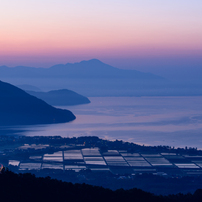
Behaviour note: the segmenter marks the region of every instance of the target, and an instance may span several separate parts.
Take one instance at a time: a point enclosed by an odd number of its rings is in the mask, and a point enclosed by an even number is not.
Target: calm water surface
[[[71,110],[76,115],[77,119],[73,122],[62,124],[45,125],[26,127],[27,131],[21,134],[29,136],[56,136],[54,135],[65,137],[94,136],[97,136],[101,138],[112,140],[120,139],[121,140],[128,141],[144,145],[166,145],[178,147],[186,147],[184,146],[202,148],[202,97],[91,97],[91,104],[67,107],[59,107]]]

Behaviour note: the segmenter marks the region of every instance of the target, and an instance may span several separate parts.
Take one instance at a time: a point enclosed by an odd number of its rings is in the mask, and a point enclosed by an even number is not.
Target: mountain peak
[[[87,64],[85,63],[92,65],[99,65],[97,64],[101,65],[99,64],[104,64],[104,63],[97,59],[92,59],[88,60],[84,60],[78,63],[75,64]]]
[[[88,62],[89,62],[102,63],[104,63],[99,60],[94,58],[95,59],[88,60]]]

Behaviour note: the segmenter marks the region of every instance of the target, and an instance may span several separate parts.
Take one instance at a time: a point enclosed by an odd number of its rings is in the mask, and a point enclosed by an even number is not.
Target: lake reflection
[[[100,136],[98,137],[111,140],[120,139],[126,141],[134,142],[139,144],[152,145],[166,145],[178,147],[186,147],[184,146],[202,148],[202,97],[95,97],[89,98],[92,102],[90,104],[77,106],[59,107],[62,108],[71,110],[77,117],[75,121],[63,124],[43,125],[24,127],[27,131],[25,132],[20,132],[21,135],[34,136],[58,136],[67,137],[90,136]]]

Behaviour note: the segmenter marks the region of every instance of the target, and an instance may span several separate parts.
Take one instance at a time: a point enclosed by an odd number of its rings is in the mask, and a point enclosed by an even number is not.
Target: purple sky
[[[146,0],[137,1],[127,0],[123,1],[119,0],[97,0],[99,1],[87,0],[83,1],[79,0],[72,1],[56,0],[32,0],[28,1],[22,0],[2,0],[0,11],[0,65],[14,66],[21,65],[39,67],[49,67],[55,64],[61,63],[76,62],[96,58],[104,62],[119,68],[129,68],[153,72],[169,68],[191,68],[202,65],[202,4],[202,0],[180,0],[176,1],[172,0],[167,0],[163,1],[157,0],[152,1]]]

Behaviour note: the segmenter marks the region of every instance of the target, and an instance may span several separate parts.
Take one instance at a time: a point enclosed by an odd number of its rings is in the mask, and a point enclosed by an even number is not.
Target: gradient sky
[[[114,66],[122,68],[146,69],[155,68],[155,64],[161,66],[169,61],[173,64],[179,64],[183,65],[194,62],[198,65],[202,65],[202,1],[200,0],[140,0],[28,0],[1,0],[0,5],[0,65],[14,66],[20,65],[48,67],[52,65],[60,63],[75,62],[96,58]]]

